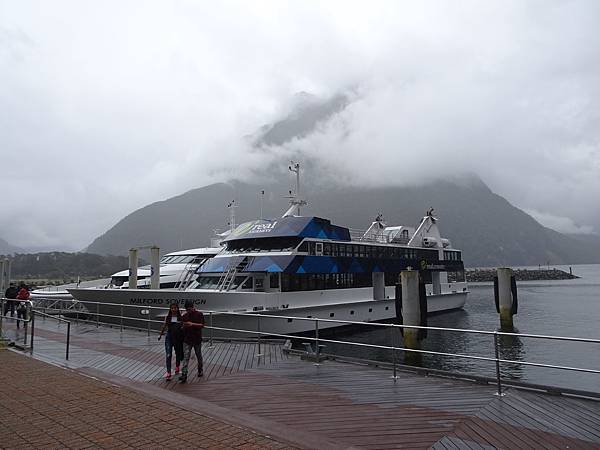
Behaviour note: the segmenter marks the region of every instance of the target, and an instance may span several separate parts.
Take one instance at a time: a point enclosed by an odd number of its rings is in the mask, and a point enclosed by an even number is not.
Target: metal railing
[[[261,351],[261,342],[266,337],[307,340],[314,343],[313,355],[318,365],[321,360],[323,343],[350,345],[365,348],[387,350],[392,352],[391,366],[394,380],[397,380],[397,370],[401,367],[407,367],[398,363],[398,352],[450,357],[494,363],[495,373],[493,377],[481,377],[495,382],[498,395],[503,395],[503,384],[517,384],[501,377],[501,365],[511,364],[561,370],[600,375],[600,370],[596,369],[500,358],[502,346],[498,339],[502,336],[593,344],[600,345],[600,339],[566,337],[545,335],[437,327],[429,327],[320,318],[288,316],[258,313],[242,313],[202,310],[208,317],[208,344],[212,346],[215,331],[239,333],[254,336],[258,344],[258,357],[262,356]],[[397,345],[398,336],[403,329],[411,329],[469,334],[490,337],[493,341],[493,355],[485,356],[410,348]],[[80,304],[88,305],[87,318],[76,318],[98,326],[108,320],[111,325],[119,325],[121,330],[130,328],[147,331],[148,335],[159,328],[164,322],[160,320],[124,315],[124,313],[139,310],[146,310],[149,316],[151,311],[168,313],[168,308],[164,307],[140,305],[126,305],[118,303],[79,301]],[[347,325],[386,329],[390,331],[389,345],[381,345],[324,338],[321,333],[324,329]],[[276,321],[284,321],[284,325],[294,321],[310,322],[310,326],[302,327],[302,333],[310,332],[312,336],[300,336],[296,334],[278,332],[273,326]],[[255,323],[252,327],[237,327],[218,326],[218,318],[234,318],[233,322]],[[580,391],[566,388],[560,392],[589,395],[600,398],[600,393]],[[118,308],[119,314],[100,313],[101,306]],[[145,326],[141,327],[124,324],[124,321],[142,322]],[[151,324],[156,324],[156,329],[152,330]]]
[[[65,360],[69,360],[70,338],[71,324],[68,320],[45,313],[36,309],[31,300],[24,300],[0,298],[0,336],[3,336],[4,326],[5,328],[4,322],[8,320],[23,324],[24,331],[23,340],[23,349],[27,348],[27,343],[28,337],[30,338],[29,347],[30,353],[33,353],[34,348],[35,328],[35,320],[36,316],[40,316],[44,318],[48,318],[63,323],[67,323],[66,346]],[[5,315],[8,311],[4,311],[8,301],[26,305],[25,319],[17,317],[9,317]],[[29,323],[31,328],[29,336],[28,333],[28,327]]]

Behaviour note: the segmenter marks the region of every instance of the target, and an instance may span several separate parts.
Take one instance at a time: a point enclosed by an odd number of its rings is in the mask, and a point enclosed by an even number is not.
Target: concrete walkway
[[[239,426],[233,425],[174,405],[167,401],[161,401],[126,388],[111,384],[4,349],[0,353],[0,449],[51,449],[120,448],[153,449],[174,448],[247,449],[286,449],[295,447]]]

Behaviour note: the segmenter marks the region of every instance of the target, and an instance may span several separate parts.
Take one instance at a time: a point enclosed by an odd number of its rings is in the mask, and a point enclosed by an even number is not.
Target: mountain
[[[6,241],[4,239],[0,238],[0,255],[6,255],[15,253],[19,252],[23,252],[23,249],[19,248],[10,244]]]
[[[600,241],[564,235],[544,227],[527,214],[493,192],[477,177],[471,176],[460,180],[435,182],[419,187],[355,188],[316,189],[314,184],[305,191],[310,204],[301,214],[324,217],[339,225],[365,230],[378,214],[383,213],[387,225],[403,224],[415,226],[429,207],[434,207],[443,235],[451,240],[454,246],[463,250],[463,258],[467,266],[482,266],[595,263],[600,262]],[[258,218],[260,214],[259,192],[265,190],[263,205],[264,217],[271,218],[280,216],[288,205],[283,195],[288,190],[285,180],[266,186],[238,182],[220,183],[189,191],[182,195],[146,206],[127,216],[91,244],[87,249],[90,253],[125,255],[130,247],[157,244],[161,249],[161,253],[198,246],[207,246],[215,228],[226,229],[228,217],[227,204],[235,197],[237,223]]]

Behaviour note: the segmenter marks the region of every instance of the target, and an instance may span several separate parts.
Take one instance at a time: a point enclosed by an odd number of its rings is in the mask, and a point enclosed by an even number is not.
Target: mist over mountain
[[[22,248],[10,244],[5,240],[1,238],[0,239],[0,255],[6,255],[16,253],[20,253],[24,251]]]
[[[294,176],[286,170],[290,157],[302,162],[301,194],[308,199],[309,205],[303,209],[302,214],[324,217],[338,225],[365,230],[377,215],[382,213],[388,225],[416,225],[429,207],[435,208],[442,234],[464,252],[463,258],[467,266],[524,265],[600,262],[600,239],[564,235],[543,226],[529,215],[495,193],[475,174],[449,175],[446,180],[422,178],[421,182],[395,186],[380,186],[373,174],[371,186],[355,185],[351,176],[344,172],[344,164],[332,165],[295,147],[298,140],[312,135],[333,121],[359,97],[350,91],[325,98],[299,92],[292,100],[290,109],[284,117],[258,130],[250,139],[253,151],[272,154],[269,163],[253,173],[252,181],[233,180],[227,183],[218,183],[192,190],[178,196],[143,207],[124,218],[104,234],[93,241],[86,251],[102,254],[125,255],[130,247],[157,244],[162,253],[199,246],[208,246],[215,229],[222,231],[228,228],[230,210],[226,206],[234,199],[236,224],[261,217],[278,218],[288,207],[286,198],[295,182]],[[377,156],[366,154],[364,170],[368,170],[369,159]]]

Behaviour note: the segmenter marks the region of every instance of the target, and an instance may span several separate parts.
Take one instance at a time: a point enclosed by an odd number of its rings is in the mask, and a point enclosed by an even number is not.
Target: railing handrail
[[[309,317],[292,316],[269,314],[263,314],[262,311],[239,312],[212,310],[196,308],[200,311],[206,314],[221,315],[244,316],[259,316],[263,318],[290,319],[294,320],[328,322],[349,325],[353,325],[390,328],[389,327],[408,329],[417,329],[437,331],[445,331],[471,334],[494,335],[533,338],[579,342],[600,343],[600,339],[590,338],[570,337],[522,333],[518,333],[469,329],[462,329],[447,327],[438,327],[410,325],[356,321],[337,319]],[[82,304],[105,305],[132,308],[162,310],[168,312],[169,307],[161,306],[139,305],[132,305],[119,303],[105,302],[83,301],[74,299],[73,302]],[[135,320],[146,321],[151,319],[135,318]],[[68,303],[71,300],[63,300]],[[95,313],[90,311],[91,315]]]
[[[316,354],[319,355],[319,342],[325,342],[346,345],[391,350],[394,355],[398,351],[445,356],[484,361],[495,362],[496,366],[496,378],[498,386],[498,394],[502,395],[500,368],[500,363],[521,365],[575,371],[587,373],[600,374],[600,370],[585,368],[538,363],[534,362],[503,359],[499,357],[498,348],[498,336],[520,337],[600,344],[600,339],[568,337],[496,331],[473,330],[442,327],[433,327],[365,322],[309,317],[304,317],[264,314],[260,311],[244,312],[238,312],[203,310],[199,310],[209,315],[211,326],[204,326],[210,330],[219,330],[245,333],[258,336],[259,346],[261,337],[265,332],[260,330],[260,320],[264,318],[272,318],[280,320],[298,320],[311,321],[315,323],[315,337],[302,336],[302,339],[316,342]],[[400,347],[393,344],[391,346],[356,342],[341,341],[319,337],[318,332],[320,323],[324,322],[375,327],[384,327],[388,329],[401,329],[405,328],[457,332],[493,336],[494,340],[495,357],[479,356]],[[169,307],[144,305],[127,305],[120,303],[81,301],[74,300],[83,305],[96,305],[96,312],[89,310],[88,314],[96,316],[96,324],[100,317],[123,318],[123,308],[151,309],[168,311]],[[257,331],[238,328],[231,328],[212,326],[212,319],[214,315],[226,315],[250,317],[257,318]],[[120,306],[122,315],[106,314],[100,314],[99,309],[100,305],[111,306]],[[163,320],[127,317],[131,320],[146,322],[148,333],[150,332],[150,323],[163,324]],[[269,336],[291,339],[296,339],[300,336],[295,335],[267,332]],[[394,372],[396,363],[394,358]]]

